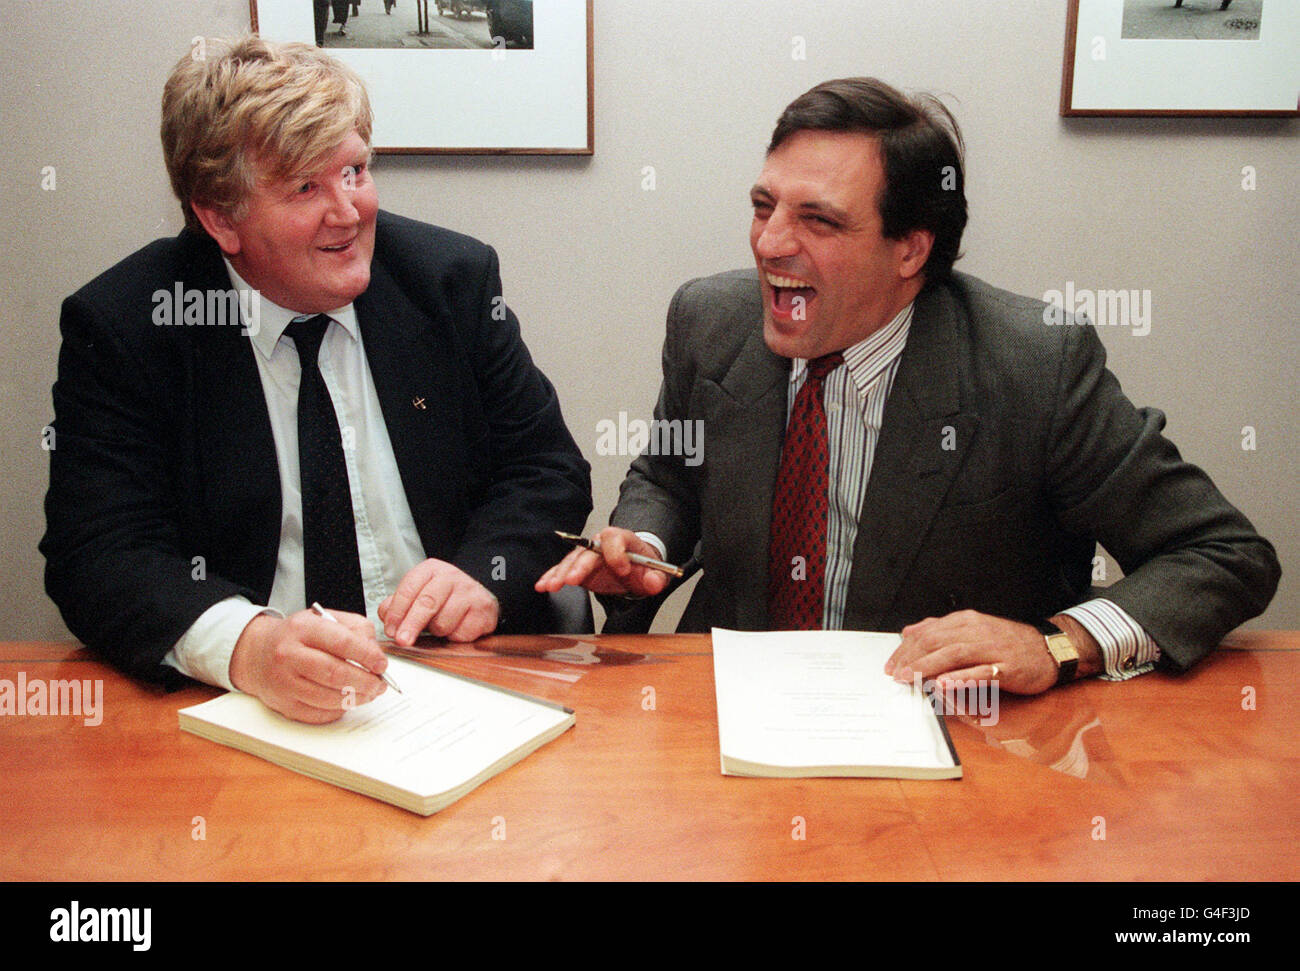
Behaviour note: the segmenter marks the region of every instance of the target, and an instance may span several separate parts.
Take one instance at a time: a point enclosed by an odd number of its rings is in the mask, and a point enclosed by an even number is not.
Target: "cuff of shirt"
[[[667,553],[665,545],[661,539],[654,534],[649,532],[636,532],[635,535],[655,548],[658,552],[658,559],[663,560],[667,560]]]
[[[190,627],[163,659],[163,663],[194,679],[235,691],[229,677],[230,660],[237,642],[247,624],[255,617],[264,614],[282,618],[282,613],[270,608],[255,605],[242,597],[230,597],[208,608]]]
[[[1117,605],[1105,599],[1096,599],[1062,611],[1080,623],[1097,641],[1103,654],[1104,670],[1097,676],[1104,680],[1123,681],[1153,670],[1161,653],[1154,641],[1136,621]]]

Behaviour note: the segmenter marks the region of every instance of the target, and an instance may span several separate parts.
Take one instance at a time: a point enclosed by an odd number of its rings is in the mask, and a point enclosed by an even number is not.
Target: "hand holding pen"
[[[540,592],[554,592],[566,585],[580,585],[596,593],[631,596],[654,596],[666,588],[672,576],[681,576],[681,569],[661,560],[657,549],[628,530],[608,526],[591,540],[560,533],[562,538],[577,543],[577,547],[540,577],[534,587]]]
[[[316,615],[324,619],[337,623],[340,621],[317,602],[313,602],[310,608]],[[392,678],[385,672],[377,674],[387,685],[395,689],[399,693],[403,693],[400,688]],[[364,670],[368,670],[358,662],[347,657],[346,662]],[[377,672],[369,672],[374,674]]]
[[[295,721],[319,724],[335,721],[351,709],[375,699],[384,689],[384,680],[372,672],[385,670],[386,658],[376,639],[374,627],[366,617],[354,614],[332,614],[322,610],[304,609],[283,617],[263,612],[251,619],[238,637],[228,665],[231,686],[260,700],[269,708]]]

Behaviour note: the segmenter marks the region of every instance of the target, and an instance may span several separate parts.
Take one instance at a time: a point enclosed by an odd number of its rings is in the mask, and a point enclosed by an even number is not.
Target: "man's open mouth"
[[[805,281],[797,277],[785,276],[767,272],[765,278],[773,293],[772,301],[774,310],[783,315],[794,315],[803,311],[816,294],[816,290]]]

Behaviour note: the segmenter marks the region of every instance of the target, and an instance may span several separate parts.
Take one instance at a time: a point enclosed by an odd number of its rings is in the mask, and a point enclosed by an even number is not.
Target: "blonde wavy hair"
[[[165,161],[172,187],[182,206],[187,227],[199,232],[204,231],[190,204],[195,202],[215,208],[236,221],[244,218],[246,202],[258,178],[294,179],[314,171],[354,130],[369,147],[373,122],[369,100],[362,80],[350,69],[313,46],[299,43],[276,44],[253,35],[233,42],[209,41],[197,45],[174,66],[163,93],[161,134]]]

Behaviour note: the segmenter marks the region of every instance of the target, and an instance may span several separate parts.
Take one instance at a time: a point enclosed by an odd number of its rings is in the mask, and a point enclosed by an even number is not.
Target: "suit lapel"
[[[186,418],[195,433],[187,439],[195,451],[184,464],[195,469],[193,487],[202,496],[190,511],[205,510],[208,518],[201,531],[218,550],[214,563],[239,582],[248,584],[261,598],[269,598],[277,559],[282,513],[279,473],[269,415],[253,349],[242,326],[224,325],[188,329],[188,380],[193,393],[179,397],[183,405],[194,409]],[[230,290],[232,283],[215,245],[209,240],[189,235],[190,252],[185,256],[183,290],[204,293]],[[228,526],[238,522],[237,532]]]
[[[482,460],[482,450],[468,447],[463,404],[475,389],[463,387],[461,376],[470,372],[468,365],[455,365],[463,353],[450,322],[426,314],[414,305],[377,258],[372,265],[371,285],[355,302],[365,351],[408,502],[426,554],[447,556],[458,541],[448,526],[465,518],[459,511],[465,506],[465,482],[442,474],[439,470],[467,468]]]
[[[736,624],[743,629],[760,629],[766,625],[767,607],[766,599],[771,507],[786,415],[786,397],[790,362],[772,353],[764,343],[761,329],[754,330],[719,386],[706,421],[706,452],[710,459],[710,475],[717,498],[704,507],[719,510],[717,528],[721,541],[716,548],[725,560],[709,566],[732,577],[727,587],[735,598]],[[735,497],[743,492],[748,502],[737,502]]]
[[[962,320],[946,288],[927,290],[918,299],[908,338],[886,409],[858,524],[844,627],[871,630],[892,602],[946,496],[980,424],[979,416],[969,409],[970,395],[963,395],[967,357]]]

